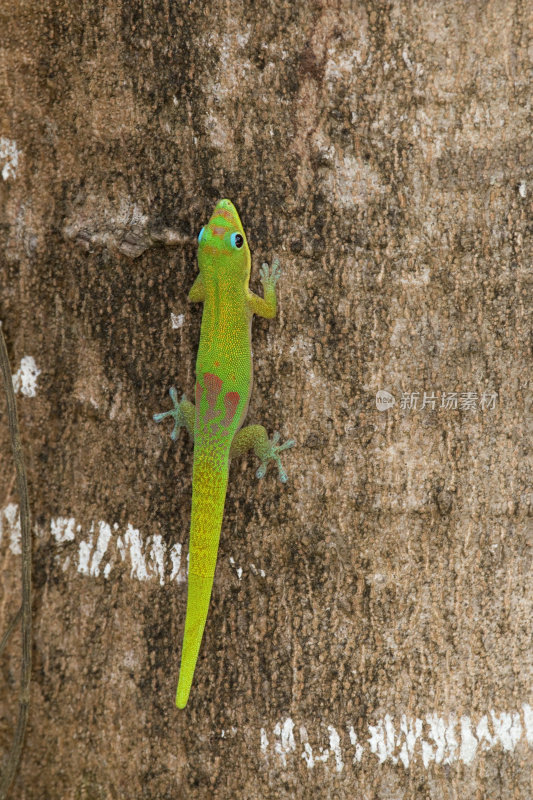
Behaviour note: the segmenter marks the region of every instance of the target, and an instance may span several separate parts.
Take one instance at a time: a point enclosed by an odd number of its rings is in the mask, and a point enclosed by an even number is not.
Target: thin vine
[[[0,322],[0,367],[3,375],[7,404],[8,422],[16,470],[20,507],[22,565],[22,604],[3,637],[0,646],[3,649],[19,618],[22,618],[22,648],[21,681],[19,701],[19,712],[12,746],[0,779],[0,800],[6,800],[9,790],[18,767],[22,750],[28,714],[30,693],[32,624],[31,615],[31,540],[30,519],[27,480],[17,419],[16,404],[7,350]]]

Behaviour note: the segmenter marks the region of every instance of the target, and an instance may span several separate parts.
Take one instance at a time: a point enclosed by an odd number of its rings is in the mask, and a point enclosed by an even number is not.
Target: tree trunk
[[[528,43],[533,8],[523,0],[388,2],[160,2],[2,0],[0,314],[12,368],[29,485],[33,541],[33,661],[26,743],[11,795],[22,800],[136,798],[360,798],[382,800],[532,797],[533,702],[528,695],[531,673],[531,428],[531,221],[532,161]],[[247,419],[298,443],[282,455],[290,480],[283,486],[273,468],[259,481],[253,454],[232,463],[213,594],[190,699],[184,712],[174,707],[186,598],[193,445],[184,431],[175,443],[151,415],[170,406],[169,386],[192,399],[202,306],[186,302],[197,271],[195,238],[221,196],[235,202],[252,250],[252,289],[260,295],[259,265],[278,256],[282,267],[277,319],[253,321],[254,387]],[[2,634],[21,603],[19,506],[3,390],[0,405],[0,531]],[[20,625],[1,657],[0,754],[7,755],[16,725],[21,640]]]

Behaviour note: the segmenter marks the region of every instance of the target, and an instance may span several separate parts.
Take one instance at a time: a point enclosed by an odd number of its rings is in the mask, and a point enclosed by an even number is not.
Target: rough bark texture
[[[28,733],[13,798],[402,798],[531,798],[533,713],[527,704],[531,675],[531,472],[525,424],[531,412],[531,212],[532,162],[528,41],[533,15],[526,0],[386,2],[129,2],[2,0],[0,312],[16,382],[34,522],[33,669]],[[150,417],[165,406],[172,383],[192,397],[201,308],[185,301],[196,272],[194,238],[218,199],[225,195],[237,204],[252,246],[256,292],[259,263],[279,255],[283,270],[278,318],[254,323],[255,385],[248,418],[298,440],[284,458],[291,482],[281,487],[273,469],[258,483],[253,457],[232,466],[213,599],[190,703],[183,713],[173,708],[186,597],[185,566],[191,491],[192,446],[184,432],[176,445]],[[3,399],[0,420],[1,604],[4,627],[19,605],[20,579],[15,482]],[[21,634],[15,634],[2,657],[0,746],[7,753],[16,716]],[[377,390],[389,391],[396,403],[382,412],[376,406]],[[30,356],[40,372],[33,392]],[[404,401],[419,392],[415,409]]]

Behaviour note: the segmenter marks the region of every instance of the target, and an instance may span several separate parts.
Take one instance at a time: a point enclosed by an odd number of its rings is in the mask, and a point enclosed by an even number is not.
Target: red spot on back
[[[224,426],[228,426],[234,418],[240,399],[240,395],[236,392],[227,392],[224,397],[224,402],[226,413],[224,418],[221,424]]]
[[[217,415],[215,408],[216,402],[222,387],[222,380],[217,376],[211,373],[205,373],[204,377],[204,381],[207,393],[208,410],[205,417],[205,422],[207,423]]]

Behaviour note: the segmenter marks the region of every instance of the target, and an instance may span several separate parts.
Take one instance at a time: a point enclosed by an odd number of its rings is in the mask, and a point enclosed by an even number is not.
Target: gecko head
[[[246,282],[250,274],[250,253],[245,233],[238,213],[232,202],[227,199],[222,199],[217,204],[206,226],[201,229],[198,238],[198,260],[200,271],[207,277],[211,275],[221,275]]]

